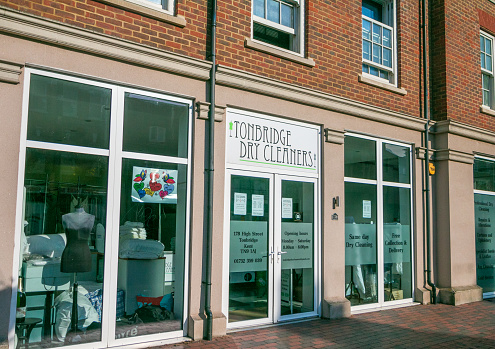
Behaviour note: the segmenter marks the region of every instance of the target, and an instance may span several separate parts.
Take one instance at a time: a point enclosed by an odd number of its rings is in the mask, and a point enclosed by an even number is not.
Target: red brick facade
[[[480,29],[495,35],[495,3],[487,0],[466,1],[443,0],[432,2],[431,54],[432,117],[437,120],[451,119],[495,131],[495,117],[481,112],[480,107],[482,103],[480,55]]]
[[[218,0],[217,60],[220,64],[308,88],[343,97],[421,118],[421,87],[420,2],[412,0],[397,0],[398,86],[408,92],[404,95],[359,82],[358,77],[362,70],[361,59],[362,52],[361,41],[361,0],[349,0],[342,6],[342,1],[306,1],[305,19],[306,23],[305,44],[306,57],[314,60],[316,66],[310,67],[246,47],[243,41],[251,36],[251,0]],[[177,0],[177,14],[186,18],[187,25],[182,28],[97,1],[87,0],[0,0],[0,5],[38,16],[165,50],[201,59],[208,59],[208,0]],[[447,103],[449,109],[458,108],[459,120],[468,122],[472,113],[479,109],[481,94],[479,90],[479,55],[476,51],[476,28],[479,24],[471,22],[478,17],[475,5],[467,15],[458,8],[465,5],[456,5],[448,10],[461,25],[452,23],[457,29],[469,32],[473,40],[468,49],[457,53],[473,67],[473,73],[460,78],[448,73],[449,89],[461,92],[467,86],[471,86],[466,96],[471,100],[466,104],[464,98],[456,97]],[[495,9],[495,5],[485,0],[487,11]],[[463,46],[452,42],[449,47],[459,47]],[[442,114],[434,107],[436,116]],[[475,55],[467,56],[472,50]],[[456,4],[465,2],[450,1]]]

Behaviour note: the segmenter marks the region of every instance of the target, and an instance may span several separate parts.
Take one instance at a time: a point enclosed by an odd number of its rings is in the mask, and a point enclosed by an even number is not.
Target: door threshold
[[[254,325],[243,327],[228,329],[227,330],[227,334],[229,333],[233,333],[237,332],[246,331],[257,329],[269,328],[272,327],[285,325],[298,323],[312,321],[320,319],[320,317],[318,316],[312,316],[310,317],[301,319],[287,320],[279,321],[278,323],[274,323],[261,325]]]

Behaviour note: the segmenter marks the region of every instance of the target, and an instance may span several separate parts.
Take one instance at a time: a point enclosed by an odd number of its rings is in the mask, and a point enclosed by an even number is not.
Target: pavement
[[[207,349],[232,348],[386,348],[495,348],[495,297],[489,300],[456,306],[439,304],[433,305],[419,305],[354,315],[349,318],[333,320],[319,319],[232,332],[223,337],[215,338],[211,341],[194,341],[158,347],[164,349],[189,349],[198,348]]]

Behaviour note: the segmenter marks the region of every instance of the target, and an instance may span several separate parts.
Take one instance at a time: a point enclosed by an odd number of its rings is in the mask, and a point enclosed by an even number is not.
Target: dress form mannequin
[[[95,217],[93,215],[86,213],[82,207],[76,207],[76,211],[62,216],[62,224],[66,233],[67,239],[67,243],[61,258],[61,272],[69,273],[86,272],[91,271],[91,255],[88,243],[90,233],[94,225]]]
[[[78,294],[77,272],[88,272],[92,270],[91,254],[88,243],[89,236],[94,224],[95,216],[86,213],[82,207],[78,205],[75,212],[69,213],[62,216],[62,224],[66,233],[67,239],[67,243],[61,258],[61,272],[74,274],[73,291],[72,296],[73,296],[71,320],[71,329],[74,334],[77,330],[78,318],[77,298]],[[67,335],[66,341],[70,342],[72,337]]]

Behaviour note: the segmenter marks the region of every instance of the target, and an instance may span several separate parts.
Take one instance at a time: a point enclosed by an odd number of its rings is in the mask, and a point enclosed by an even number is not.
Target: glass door
[[[226,229],[229,233],[225,248],[228,253],[228,276],[224,289],[228,296],[225,306],[228,310],[229,327],[241,327],[258,325],[309,316],[317,314],[317,274],[315,266],[317,207],[315,191],[317,183],[315,179],[257,173],[242,171],[230,171],[230,178],[227,184],[228,218]]]
[[[275,213],[276,221],[274,234],[275,256],[275,291],[276,305],[274,311],[275,322],[316,314],[317,275],[315,265],[315,236],[317,217],[317,204],[315,192],[316,184],[316,179],[302,178],[276,175],[275,186]]]

